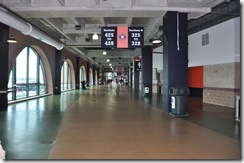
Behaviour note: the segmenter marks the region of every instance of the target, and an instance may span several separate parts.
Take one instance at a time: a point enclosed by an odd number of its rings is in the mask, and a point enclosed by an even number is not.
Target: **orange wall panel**
[[[203,88],[203,66],[198,66],[196,67],[192,67],[188,68],[188,87],[195,88]]]

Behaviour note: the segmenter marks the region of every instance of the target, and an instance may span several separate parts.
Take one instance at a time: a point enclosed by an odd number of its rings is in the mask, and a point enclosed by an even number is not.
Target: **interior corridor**
[[[0,112],[0,139],[7,154],[7,159],[112,159],[232,159],[241,159],[240,131],[240,124],[235,122],[234,113],[234,109],[212,105],[202,103],[201,99],[189,97],[189,117],[181,118],[175,118],[162,111],[162,97],[155,95],[152,97],[142,97],[140,94],[136,94],[126,87],[111,85],[109,86],[97,86],[91,87],[85,90],[77,90],[64,92],[60,95],[52,95],[32,100],[9,105],[8,110]]]

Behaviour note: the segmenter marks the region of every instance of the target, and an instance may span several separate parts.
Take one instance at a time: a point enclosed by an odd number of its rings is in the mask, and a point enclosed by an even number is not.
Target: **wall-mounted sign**
[[[131,27],[123,26],[119,26],[117,27],[102,27],[101,30],[101,47],[104,48],[140,48],[144,47],[144,28],[142,27]]]
[[[142,68],[141,61],[135,61],[134,64],[134,70],[137,71],[141,71],[141,66]]]

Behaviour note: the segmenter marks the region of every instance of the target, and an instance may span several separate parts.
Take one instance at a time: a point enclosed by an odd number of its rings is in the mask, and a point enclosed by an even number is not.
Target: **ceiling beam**
[[[102,7],[98,5],[99,6],[74,6],[62,8],[55,6],[44,6],[46,7],[41,6],[29,7],[28,6],[25,8],[16,8],[12,10],[16,12],[22,11],[26,11],[24,12],[31,11],[43,11],[45,12],[50,11],[54,12],[57,11],[67,11],[65,12],[72,11],[86,12],[89,11],[106,11],[108,12],[115,11],[119,10],[120,12],[123,11],[164,11],[176,11],[189,13],[190,12],[198,12],[207,13],[211,12],[211,8],[209,7],[179,7],[159,6],[154,7],[148,6],[138,6],[124,7],[118,6],[120,7],[113,6],[115,7],[106,6],[102,6]],[[99,17],[102,15],[98,15]],[[113,16],[116,17],[116,15]]]
[[[83,19],[82,18],[76,19],[78,18],[71,18],[73,22],[77,25],[81,25],[81,31],[85,37],[88,37],[87,33],[86,35],[84,28],[85,30],[85,23]]]
[[[73,39],[69,36],[63,33],[64,32],[60,30],[63,29],[63,24],[59,21],[56,19],[51,19],[53,18],[49,19],[42,19],[44,20],[51,26],[57,30],[58,32],[64,36],[65,36],[65,38],[73,42],[74,42],[74,39]]]
[[[107,23],[104,17],[100,17],[100,19],[102,26],[107,26]]]
[[[65,0],[58,0],[61,5],[64,6],[65,6]]]
[[[133,17],[132,19],[132,17],[128,17],[126,20],[126,22],[127,26],[131,26],[132,24]]]
[[[33,0],[19,0],[27,6],[30,7],[33,5]]]

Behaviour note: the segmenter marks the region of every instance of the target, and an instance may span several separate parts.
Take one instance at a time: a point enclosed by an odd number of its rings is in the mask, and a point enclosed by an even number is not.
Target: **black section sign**
[[[101,30],[101,47],[104,48],[116,48],[117,46],[117,27],[102,27]]]
[[[137,71],[141,71],[141,66],[142,68],[141,61],[135,61],[134,64],[134,70]]]
[[[144,28],[142,27],[129,27],[128,30],[128,48],[140,48],[144,47]]]
[[[101,27],[101,47],[104,48],[120,48],[122,47],[118,47],[119,42],[117,42],[117,39],[121,37],[116,36],[118,35],[118,31],[117,33],[119,27]],[[144,46],[144,28],[142,27],[128,27],[128,43],[128,48],[143,48]],[[123,47],[123,48],[127,48],[127,47]]]

